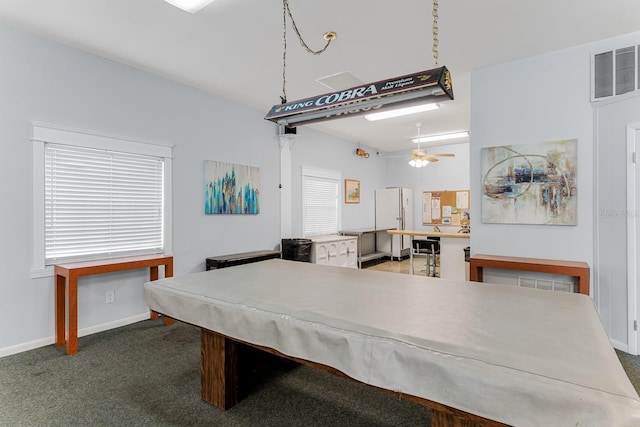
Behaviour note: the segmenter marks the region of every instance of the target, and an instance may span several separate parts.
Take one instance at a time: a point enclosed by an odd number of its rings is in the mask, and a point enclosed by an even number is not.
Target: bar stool
[[[413,256],[414,260],[417,256],[425,256],[425,272],[428,276],[429,268],[429,252],[427,240],[421,239],[412,239],[412,246]]]
[[[437,266],[437,257],[440,253],[440,243],[439,238],[433,238],[429,239],[416,239],[412,241],[413,256],[425,256],[425,272],[427,276],[434,277],[438,277]]]
[[[438,257],[440,254],[440,237],[430,238],[431,239],[426,240],[427,244],[427,275],[431,277],[439,277],[438,268]]]

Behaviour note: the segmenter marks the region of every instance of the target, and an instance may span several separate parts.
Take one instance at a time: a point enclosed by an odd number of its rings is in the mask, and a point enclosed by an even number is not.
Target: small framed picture
[[[344,193],[345,199],[345,203],[350,204],[356,204],[360,203],[360,181],[351,179],[345,179],[345,189]]]

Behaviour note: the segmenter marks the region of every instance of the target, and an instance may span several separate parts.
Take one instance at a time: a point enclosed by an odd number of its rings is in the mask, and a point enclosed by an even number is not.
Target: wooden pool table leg
[[[505,425],[501,423],[487,419],[448,407],[444,410],[439,410],[435,408],[432,408],[431,422],[431,427],[504,427]]]
[[[202,399],[224,410],[231,408],[238,402],[237,348],[236,342],[215,332],[201,328],[201,395]]]
[[[201,395],[202,399],[223,410],[229,409],[238,403],[238,346],[243,344],[225,336],[201,327]],[[504,424],[452,408],[442,404],[409,395],[398,394],[398,397],[430,407],[432,411],[431,422],[431,427],[507,427]],[[299,359],[291,358],[276,351],[265,347],[254,346],[265,351],[296,361],[300,363],[348,378],[345,374],[327,366]],[[389,390],[379,389],[394,394],[398,393]]]

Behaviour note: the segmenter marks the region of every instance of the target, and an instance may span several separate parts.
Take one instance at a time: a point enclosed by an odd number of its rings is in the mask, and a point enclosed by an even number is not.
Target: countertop
[[[470,233],[456,233],[438,232],[430,231],[408,230],[388,230],[387,233],[394,235],[402,235],[419,236],[430,237],[453,238],[470,238]]]

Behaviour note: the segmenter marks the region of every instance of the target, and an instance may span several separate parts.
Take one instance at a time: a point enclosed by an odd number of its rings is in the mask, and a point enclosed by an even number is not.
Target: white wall
[[[364,145],[360,146],[370,154],[370,158],[365,158],[355,155],[355,151],[358,145],[314,130],[308,127],[300,127],[292,152],[293,210],[293,236],[302,238],[302,207],[301,168],[305,166],[338,171],[342,174],[341,192],[344,192],[344,179],[351,179],[360,180],[361,200],[359,204],[344,204],[344,194],[341,195],[342,230],[373,227],[375,223],[374,190],[385,186],[385,181],[387,174],[383,155],[377,155],[375,150]]]
[[[229,253],[277,247],[280,239],[278,174],[279,150],[273,125],[263,120],[263,112],[244,108],[221,98],[153,76],[149,74],[0,26],[0,146],[5,150],[0,159],[0,190],[3,197],[0,212],[0,265],[4,274],[0,282],[0,355],[53,343],[53,279],[30,279],[32,240],[31,221],[31,121],[174,145],[173,178],[173,247],[176,275],[203,270],[205,257]],[[442,147],[441,152],[456,152],[455,159],[444,159],[423,169],[409,168],[404,160],[386,159],[365,146],[372,156],[366,160],[354,155],[356,144],[303,127],[292,151],[294,235],[301,235],[300,168],[304,165],[341,171],[342,177],[361,180],[361,204],[343,206],[342,228],[370,227],[374,222],[373,193],[376,188],[396,186],[413,188],[417,196],[426,190],[471,188],[472,206],[472,252],[583,260],[593,265],[594,185],[591,174],[594,159],[593,114],[589,99],[589,54],[599,48],[599,43],[474,72],[472,76],[471,133],[472,143]],[[572,227],[555,227],[482,224],[478,221],[480,210],[480,148],[569,138],[579,138],[579,225]],[[112,326],[144,316],[146,309],[140,283],[147,279],[141,272],[125,272],[82,279],[79,291],[81,334]],[[256,216],[204,216],[203,211],[204,159],[250,164],[261,168],[261,214]],[[607,310],[613,311],[627,305],[617,287]],[[420,202],[416,199],[414,228],[421,229]],[[105,291],[116,290],[116,303],[105,305]],[[615,331],[627,330],[617,325]]]
[[[0,261],[3,273],[0,283],[0,356],[50,344],[54,342],[53,278],[32,279],[30,274],[32,257],[32,189],[31,121],[173,146],[173,238],[174,274],[179,275],[204,270],[205,257],[254,250],[278,248],[280,243],[280,207],[279,172],[280,153],[274,124],[263,120],[263,111],[255,111],[189,87],[6,27],[0,26],[0,132],[0,189],[2,196],[0,215]],[[340,170],[344,178],[361,179],[362,200],[359,205],[343,205],[343,228],[373,226],[373,189],[384,186],[385,172],[384,161],[371,150],[372,156],[367,160],[354,155],[355,144],[302,127],[293,150],[294,214],[297,230],[301,232],[300,165]],[[79,287],[79,328],[82,335],[143,319],[148,313],[141,284],[149,278],[141,270],[82,278]],[[205,160],[217,160],[257,166],[261,172],[261,213],[257,215],[205,216],[203,203]],[[115,290],[116,303],[105,305],[105,292]]]
[[[594,264],[594,156],[594,111],[590,101],[590,55],[604,50],[613,44],[619,47],[638,42],[638,33],[613,40],[604,41],[507,64],[474,71],[471,76],[471,189],[473,216],[479,217],[481,206],[481,189],[480,151],[484,147],[530,143],[578,138],[578,224],[574,226],[513,225],[483,224],[479,221],[473,221],[471,240],[472,255],[477,253],[585,261],[595,270],[599,267]],[[613,292],[611,304],[600,315],[607,318],[616,310],[626,312],[626,301],[621,292]],[[611,339],[623,342],[628,341],[621,331],[626,331],[626,325],[604,324]],[[613,288],[626,287],[626,283],[609,283],[609,292]],[[625,191],[623,182],[618,191]]]
[[[104,134],[174,145],[173,176],[173,249],[175,256],[175,275],[204,270],[204,260],[207,256],[276,247],[279,243],[278,149],[272,124],[262,119],[262,113],[116,63],[0,26],[0,143],[3,153],[0,157],[0,189],[2,196],[0,257],[3,274],[0,280],[0,355],[52,343],[54,333],[53,278],[31,279],[32,242],[31,155],[31,120]],[[81,279],[79,289],[79,326],[81,333],[132,321],[147,313],[141,284],[148,279],[141,271],[133,271]],[[261,167],[261,214],[254,216],[205,216],[203,204],[204,184],[204,163],[206,159],[233,162]],[[117,302],[106,306],[104,293],[115,289]]]
[[[592,265],[593,217],[593,183],[591,177],[593,161],[593,135],[592,110],[589,100],[589,87],[590,64],[589,49],[583,48],[564,51],[473,72],[471,78],[471,132],[473,143],[471,147],[471,180],[472,210],[478,218],[480,213],[481,186],[480,153],[482,147],[531,143],[574,138],[578,138],[578,226],[512,225],[484,224],[475,220],[471,238],[472,254],[479,253],[585,261]]]

